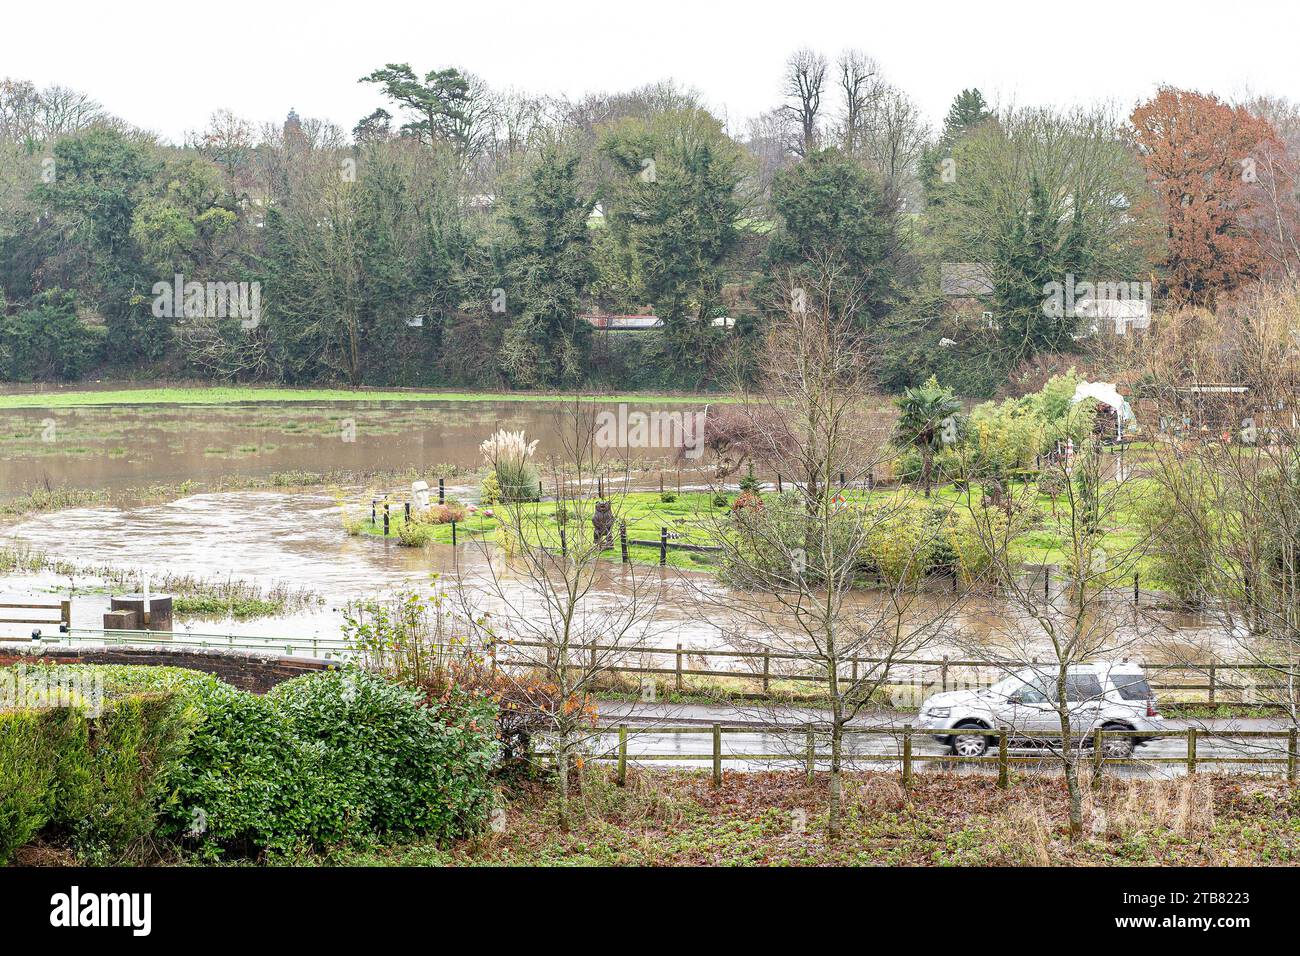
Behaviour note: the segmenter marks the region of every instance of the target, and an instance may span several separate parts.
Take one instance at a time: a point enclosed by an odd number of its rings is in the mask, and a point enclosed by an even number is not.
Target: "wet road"
[[[749,771],[806,767],[806,734],[801,730],[778,734],[744,726],[813,719],[824,715],[804,709],[787,709],[777,712],[698,705],[635,705],[602,703],[601,722],[605,725],[626,722],[629,726],[628,761],[658,768],[711,768],[714,743],[710,719],[726,724],[721,737],[724,769]],[[1170,732],[1197,729],[1196,760],[1201,772],[1284,773],[1285,762],[1287,738],[1247,738],[1230,736],[1236,731],[1286,731],[1284,719],[1262,718],[1169,719],[1165,723]],[[1177,777],[1187,773],[1188,742],[1183,736],[1148,741],[1137,748],[1131,761],[1106,760],[1106,772],[1135,777]],[[852,770],[897,770],[901,765],[904,741],[901,733],[848,734],[845,739],[845,764]],[[916,730],[911,738],[915,772],[996,772],[996,751],[992,748],[985,763],[953,761],[947,746]],[[1014,772],[1059,772],[1059,757],[1047,748],[1010,746],[1007,750]],[[915,713],[877,714],[856,723],[861,727],[895,727],[915,719]],[[617,733],[608,733],[591,742],[594,753],[615,755],[618,747]],[[818,770],[828,770],[828,739],[818,736]],[[1084,757],[1091,763],[1091,748]]]

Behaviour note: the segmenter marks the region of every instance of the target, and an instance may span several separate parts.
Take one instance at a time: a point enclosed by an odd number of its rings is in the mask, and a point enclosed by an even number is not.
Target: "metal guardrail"
[[[115,646],[158,646],[269,652],[297,656],[308,652],[315,657],[349,657],[353,655],[353,645],[343,638],[265,636],[197,633],[192,632],[71,628],[67,633],[56,635],[42,635],[39,640],[20,641],[23,645],[44,647],[49,646],[75,646],[79,643]],[[15,640],[7,643],[21,643]]]

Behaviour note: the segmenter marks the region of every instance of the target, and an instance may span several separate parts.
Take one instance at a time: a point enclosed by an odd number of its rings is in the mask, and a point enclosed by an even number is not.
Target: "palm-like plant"
[[[895,427],[895,442],[903,447],[917,447],[922,459],[922,482],[926,497],[931,495],[933,462],[934,454],[942,448],[946,441],[954,441],[958,433],[958,414],[963,406],[951,390],[941,386],[933,375],[923,386],[907,389],[903,395],[894,401],[901,413]]]

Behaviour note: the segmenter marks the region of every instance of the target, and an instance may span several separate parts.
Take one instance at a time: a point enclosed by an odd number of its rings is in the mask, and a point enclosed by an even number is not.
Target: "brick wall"
[[[338,662],[324,659],[228,650],[165,646],[131,647],[111,646],[43,647],[35,643],[26,647],[20,645],[0,646],[0,666],[29,663],[69,664],[73,663],[142,665],[183,667],[213,674],[225,682],[246,691],[262,695],[279,683],[300,675],[335,668]]]

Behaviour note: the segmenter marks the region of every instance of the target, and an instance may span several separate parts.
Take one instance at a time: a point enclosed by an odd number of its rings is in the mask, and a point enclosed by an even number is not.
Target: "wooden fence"
[[[595,729],[598,734],[617,734],[617,746],[594,754],[593,759],[604,762],[617,761],[619,782],[625,782],[628,761],[711,761],[714,787],[722,786],[722,762],[800,761],[810,782],[813,778],[819,759],[828,760],[830,756],[818,748],[818,737],[825,737],[825,730],[813,724],[788,724],[753,726],[657,726],[629,727],[627,723]],[[1161,731],[1159,738],[1185,738],[1186,756],[1116,757],[1105,754],[1104,743],[1107,737],[1151,737],[1150,732],[1096,729],[1091,735],[1090,763],[1095,774],[1101,774],[1106,765],[1182,764],[1190,775],[1205,765],[1235,764],[1284,768],[1288,783],[1294,785],[1297,779],[1297,732],[1294,727],[1283,730],[1235,730],[1215,731],[1195,728]],[[931,737],[938,732],[904,726],[843,728],[846,736],[885,736],[900,741],[896,751],[876,754],[848,753],[841,759],[850,766],[857,762],[899,763],[903,785],[910,788],[916,762],[996,766],[999,787],[1009,787],[1010,767],[1014,764],[1043,764],[1046,757],[1009,754],[1010,729],[988,730],[984,736],[997,738],[996,752],[976,757],[963,757],[945,754],[916,754],[913,747],[914,736]],[[711,735],[711,754],[639,753],[629,756],[628,737],[639,734],[676,735]],[[1198,754],[1198,742],[1213,738],[1239,740],[1285,740],[1285,749],[1276,748],[1282,756]],[[726,753],[722,748],[723,735],[754,733],[794,738],[799,743],[783,753]]]
[[[687,648],[678,643],[675,647],[603,645],[597,643],[571,647],[571,655],[606,673],[671,677],[674,691],[686,691],[686,677],[714,677],[749,680],[766,695],[775,681],[797,682],[816,685],[830,682],[823,661],[815,655],[795,652]],[[1280,706],[1268,701],[1224,700],[1224,693],[1252,695],[1263,692],[1300,690],[1289,682],[1263,682],[1247,678],[1258,676],[1271,679],[1291,676],[1284,665],[1203,662],[1141,663],[1151,679],[1149,684],[1155,692],[1198,692],[1204,699],[1190,703]],[[932,659],[905,658],[888,660],[859,657],[843,659],[840,679],[855,681],[887,663],[890,669],[889,686],[912,683],[927,688],[927,692],[986,687],[1012,671],[1055,663],[1046,661],[974,660],[944,656]],[[525,648],[547,649],[545,642],[513,641],[496,644],[492,650],[500,663],[534,665],[543,663],[515,652]],[[751,662],[750,668],[713,668],[706,665],[716,657]],[[978,674],[973,680],[966,676],[971,671],[993,671],[993,681]],[[647,665],[644,660],[651,657],[672,659]],[[692,658],[703,660],[706,666],[692,666]],[[624,659],[634,657],[643,659],[639,664]]]
[[[62,599],[39,602],[0,603],[0,625],[10,624],[25,625],[57,625],[59,633],[67,633],[71,625],[71,599]],[[54,616],[36,617],[31,615],[42,611]],[[9,616],[22,611],[23,617]]]

